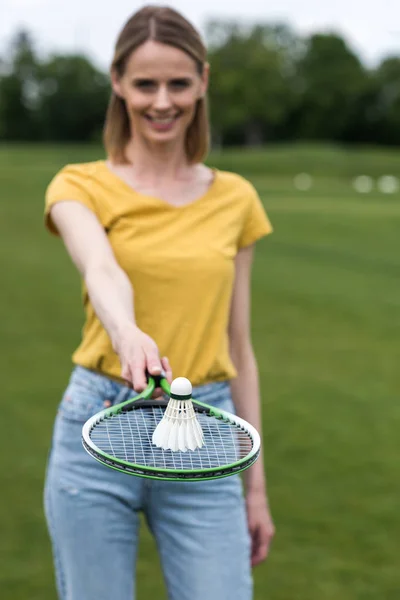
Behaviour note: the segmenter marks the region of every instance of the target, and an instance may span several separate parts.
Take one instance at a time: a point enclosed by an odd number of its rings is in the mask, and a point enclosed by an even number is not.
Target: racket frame
[[[85,450],[95,459],[108,467],[121,472],[150,479],[176,481],[191,481],[208,480],[227,477],[245,470],[251,466],[257,459],[260,453],[261,445],[260,435],[254,427],[244,420],[228,412],[214,407],[192,398],[192,402],[198,412],[205,413],[222,421],[233,424],[248,432],[253,440],[252,448],[249,454],[235,462],[228,465],[191,470],[183,469],[172,469],[140,465],[118,459],[99,449],[91,440],[90,434],[95,425],[111,416],[137,409],[143,407],[167,407],[169,400],[150,400],[155,388],[160,388],[169,396],[170,390],[167,380],[162,376],[149,376],[147,388],[140,394],[121,403],[98,412],[86,421],[82,429],[82,443]]]

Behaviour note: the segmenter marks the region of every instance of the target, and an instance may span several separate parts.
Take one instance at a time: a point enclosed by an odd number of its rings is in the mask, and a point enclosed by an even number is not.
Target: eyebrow
[[[135,83],[155,83],[159,81],[155,78],[147,77],[142,77],[138,76],[140,77],[133,77],[132,81]],[[175,76],[177,77],[172,77],[167,81],[170,82],[182,82],[189,83],[193,81],[193,77],[189,76]]]
[[[150,78],[140,77],[133,77],[132,80],[135,83],[154,83],[155,80]]]

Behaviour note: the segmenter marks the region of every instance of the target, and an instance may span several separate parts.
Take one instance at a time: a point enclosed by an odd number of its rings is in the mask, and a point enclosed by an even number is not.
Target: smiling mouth
[[[156,125],[162,126],[166,126],[170,125],[176,121],[179,117],[180,113],[174,114],[176,115],[165,117],[156,117],[149,115],[145,115],[145,118],[152,123]]]

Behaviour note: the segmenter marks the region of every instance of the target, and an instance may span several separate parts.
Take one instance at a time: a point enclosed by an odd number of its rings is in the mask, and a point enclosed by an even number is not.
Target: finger
[[[131,370],[129,364],[123,364],[121,370],[121,377],[126,381],[133,385],[133,378]]]
[[[168,383],[171,384],[172,382],[172,370],[169,361],[167,357],[163,357],[162,359],[161,357],[161,365]],[[164,398],[165,394],[165,393],[162,388],[156,388],[153,394],[153,398],[160,400]]]
[[[134,356],[130,365],[130,369],[132,374],[132,383],[135,390],[140,393],[147,387],[147,382],[145,372],[145,358],[143,353],[139,353]]]
[[[256,528],[252,533],[252,566],[256,566],[265,560],[268,554],[271,541],[272,537],[270,536],[268,531],[261,528]]]
[[[252,526],[254,527],[249,527],[249,529],[251,540],[251,563],[253,567],[257,563],[255,563],[257,555],[258,547],[258,534],[257,527]]]
[[[172,382],[172,369],[170,365],[169,361],[167,357],[163,357],[161,360],[162,367],[166,375],[167,380],[169,383],[170,385]]]
[[[263,545],[259,546],[252,554],[251,561],[252,568],[262,563],[267,558],[268,552],[268,547]]]
[[[157,348],[154,343],[154,347],[148,347],[144,350],[145,352],[145,356],[146,364],[148,372],[152,375],[157,375],[161,374],[162,366],[161,362]]]

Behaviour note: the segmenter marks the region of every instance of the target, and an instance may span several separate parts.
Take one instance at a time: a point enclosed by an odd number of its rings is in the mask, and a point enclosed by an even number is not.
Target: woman
[[[127,22],[118,39],[111,70],[112,94],[106,120],[104,137],[107,160],[66,166],[54,177],[46,193],[46,224],[51,231],[60,235],[83,280],[86,317],[82,341],[72,358],[75,366],[58,411],[47,472],[45,496],[46,515],[53,548],[59,597],[64,600],[131,600],[134,594],[133,565],[136,557],[139,512],[143,512],[156,539],[170,600],[249,600],[252,595],[251,567],[265,559],[274,530],[268,507],[262,459],[245,473],[246,500],[238,476],[210,482],[158,482],[128,476],[103,467],[85,453],[80,442],[83,421],[103,407],[126,400],[132,393],[125,380],[139,393],[146,385],[145,370],[157,375],[164,368],[170,382],[173,375],[188,377],[194,386],[193,397],[237,413],[261,430],[257,366],[250,339],[250,277],[254,242],[272,230],[253,186],[238,175],[207,168],[202,162],[209,144],[206,99],[208,72],[206,51],[197,31],[178,13],[165,7],[144,7]]]

